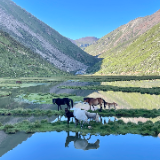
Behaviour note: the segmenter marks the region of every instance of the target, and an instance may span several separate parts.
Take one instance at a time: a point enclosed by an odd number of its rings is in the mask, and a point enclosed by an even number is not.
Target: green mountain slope
[[[112,54],[116,54],[119,52],[121,52],[133,42],[134,40],[147,31],[160,22],[160,10],[149,16],[141,17],[135,19],[126,24],[119,27],[113,31],[106,35],[100,39],[95,43],[85,48],[85,51],[90,54],[95,56],[96,55],[102,55],[99,57],[104,58],[105,58],[106,55]]]
[[[10,0],[0,0],[0,29],[8,33],[15,39],[36,53],[40,55],[46,60],[51,63],[55,65],[55,67],[68,72],[75,71],[82,69],[86,69],[89,67],[87,66],[92,66],[97,60],[96,58],[88,54],[82,50],[77,46],[61,35],[56,31],[23,9],[18,6],[13,2]]]
[[[68,74],[56,68],[45,60],[39,55],[33,52],[28,48],[25,47],[15,40],[8,35],[10,34],[0,31],[0,77],[18,77],[41,76],[48,76],[59,75],[63,75]]]
[[[134,42],[121,52],[114,53],[110,54],[106,54],[100,67],[101,67],[97,74],[160,74],[160,23],[153,27],[148,31],[135,40]],[[99,67],[97,63],[96,66],[93,67],[92,72],[96,70],[96,67]]]

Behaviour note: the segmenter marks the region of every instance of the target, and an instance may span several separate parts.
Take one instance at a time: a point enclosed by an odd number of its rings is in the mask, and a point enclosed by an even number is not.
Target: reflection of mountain
[[[9,124],[13,124],[21,122],[24,120],[28,120],[30,122],[35,122],[36,120],[41,121],[42,119],[46,119],[50,122],[55,120],[58,116],[50,116],[52,117],[44,116],[0,116],[0,122],[4,125]]]
[[[17,146],[18,145],[22,143],[22,142],[27,140],[28,138],[32,136],[32,134],[26,134],[21,132],[15,133],[17,134],[12,134],[12,135],[4,133],[3,131],[0,131],[0,157]]]
[[[57,87],[62,86],[85,86],[90,84],[90,82],[63,82],[55,86],[50,89],[50,93],[54,93],[58,94],[65,93],[71,94],[75,94],[79,96],[87,96],[92,93],[94,92],[91,90],[85,90],[71,89],[62,89]]]
[[[18,145],[22,143],[22,142],[27,140],[28,138],[32,136],[32,134],[28,134],[21,132],[19,132],[15,134],[6,134],[5,132],[1,131],[0,132],[0,157],[17,146]],[[57,117],[58,116],[53,116],[49,117],[45,116],[39,116],[35,117],[35,116],[26,117],[22,117],[18,116],[20,117],[6,116],[0,116],[0,122],[4,125],[9,124],[13,124],[18,123],[24,120],[27,120],[31,122],[35,122],[37,120],[41,121],[42,119],[46,119],[50,122],[55,120]]]
[[[100,143],[99,139],[94,143],[88,143],[88,141],[91,137],[91,134],[90,137],[87,139],[85,139],[84,135],[82,139],[81,136],[77,131],[75,134],[75,136],[70,136],[68,131],[67,133],[67,136],[66,140],[65,147],[68,147],[69,143],[72,141],[74,142],[74,146],[76,149],[80,149],[85,150],[95,149],[99,148],[99,143]]]

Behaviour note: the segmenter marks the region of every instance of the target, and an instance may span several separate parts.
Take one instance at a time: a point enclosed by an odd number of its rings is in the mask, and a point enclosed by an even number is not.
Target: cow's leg
[[[75,123],[77,127],[78,122],[78,119],[75,118],[75,121],[77,123]]]
[[[67,105],[68,109],[70,109],[70,105],[68,103]]]
[[[100,109],[102,112],[102,102],[100,105]]]
[[[69,116],[68,119],[68,123],[69,125],[70,118]]]

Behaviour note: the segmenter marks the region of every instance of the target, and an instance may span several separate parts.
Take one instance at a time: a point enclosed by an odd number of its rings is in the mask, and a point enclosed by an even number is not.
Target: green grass
[[[72,122],[68,125],[66,121],[51,123],[45,120],[40,120],[42,121],[37,121],[33,123],[31,123],[28,121],[24,121],[20,123],[18,123],[14,125],[7,125],[3,126],[3,125],[0,126],[0,130],[4,130],[6,133],[10,134],[14,134],[19,131],[23,131],[26,133],[42,132],[51,131],[67,131],[80,132],[84,135],[86,135],[88,133],[95,134],[99,134],[103,136],[105,135],[114,134],[124,134],[122,135],[129,133],[135,134],[146,135],[158,136],[158,135],[160,132],[160,121],[158,121],[154,123],[152,121],[148,121],[144,123],[140,122],[137,124],[131,122],[125,123],[121,120],[120,120],[113,122],[109,122],[103,125],[102,123],[98,123],[91,121],[90,124],[92,127],[92,129],[88,129],[87,125],[84,125],[82,130],[80,127],[80,126],[75,127],[75,124]]]
[[[1,66],[0,73],[0,77],[8,77],[12,78],[21,77],[34,77],[32,76],[41,77],[48,77],[58,75],[69,75],[69,74],[59,70],[59,69],[56,68],[51,64],[46,61],[39,55],[35,53],[28,48],[25,47],[15,40],[9,36],[10,35],[1,31],[0,32],[0,68]]]
[[[39,116],[48,115],[46,116],[59,115],[64,115],[65,113],[65,111],[63,110],[58,111],[56,110],[47,110],[33,109],[34,110],[30,109],[25,109],[17,108],[13,110],[4,109],[0,109],[0,115],[3,116],[31,116],[29,115]]]
[[[5,0],[7,1],[0,1],[1,6],[9,16],[10,14],[14,19],[12,20],[15,20],[19,22],[27,27],[29,31],[27,31],[22,28],[18,27],[17,29],[19,32],[23,37],[23,38],[17,35],[11,30],[7,30],[7,28],[2,26],[0,27],[2,30],[7,32],[18,41],[27,46],[32,50],[38,50],[47,55],[48,54],[53,54],[51,50],[50,51],[50,46],[46,46],[46,42],[47,42],[56,49],[75,60],[79,61],[89,66],[94,64],[98,60],[93,57],[94,56],[89,55],[71,42],[66,38],[64,37],[55,30],[32,15],[25,10],[16,5],[11,1],[9,0]],[[45,42],[43,44],[38,38],[42,37]],[[30,32],[34,33],[37,36],[32,36]],[[56,55],[53,57],[57,59]]]
[[[128,47],[123,50],[112,53],[111,51],[107,51],[107,52],[103,54],[103,61],[101,65],[101,69],[100,70],[95,73],[97,74],[104,74],[108,75],[112,74],[114,75],[118,74],[131,75],[159,75],[160,73],[160,55],[159,51],[160,47],[160,38],[159,40],[160,34],[160,23],[150,29],[150,30],[143,34],[131,43]],[[93,66],[94,71],[96,66]],[[92,72],[92,70],[89,71]]]
[[[159,103],[160,105],[160,95],[152,95],[148,94],[134,93],[116,92],[110,91],[106,92],[102,91],[99,91],[100,94],[106,97],[107,97],[106,101],[111,102],[115,102],[117,103],[119,108],[133,108],[138,109],[142,108],[147,109],[158,109],[160,108]]]
[[[69,98],[73,100],[73,102],[78,101],[83,101],[83,98],[85,97],[78,96],[71,94],[64,94],[66,93],[62,94],[46,93],[32,93],[30,94],[25,94],[19,95],[17,96],[17,100],[22,101],[27,101],[28,103],[30,102],[40,104],[53,104],[52,101],[52,99],[57,98]]]
[[[129,92],[127,93],[135,92],[143,94],[149,94],[154,95],[152,94],[159,95],[160,93],[160,87],[145,88],[137,87],[121,87],[117,86],[103,85],[97,86],[99,85],[94,85],[90,86],[61,86],[58,88],[67,89],[65,88],[71,89],[92,90],[106,91],[123,92]]]
[[[11,94],[11,92],[4,91],[0,91],[0,97],[10,96]]]
[[[154,118],[160,116],[160,109],[154,109],[150,110],[144,109],[120,109],[116,110],[110,109],[112,110],[105,109],[107,110],[103,110],[100,112],[99,110],[95,111],[90,111],[92,110],[88,111],[92,113],[97,113],[102,116],[108,116],[125,117],[137,117]],[[0,109],[0,115],[5,116],[12,116],[10,115],[17,116],[27,116],[31,115],[40,116],[45,115],[49,116],[56,115],[65,115],[65,111],[63,110],[58,111],[56,110],[47,110],[33,109],[35,110],[27,109],[22,109],[18,108],[13,110],[4,109]]]

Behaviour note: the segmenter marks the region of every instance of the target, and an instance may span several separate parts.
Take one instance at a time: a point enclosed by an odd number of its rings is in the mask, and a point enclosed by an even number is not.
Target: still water
[[[65,132],[47,132],[45,133],[36,133],[31,136],[20,144],[6,153],[0,158],[3,160],[22,160],[20,159],[27,160],[67,160],[71,159],[82,160],[82,159],[86,160],[90,159],[101,160],[115,160],[119,159],[128,160],[159,160],[160,158],[159,149],[160,151],[160,138],[156,138],[149,136],[145,136],[145,137],[138,135],[126,134],[128,135],[119,135],[115,136],[115,135],[104,136],[94,135],[90,136],[89,134],[84,137],[78,133],[77,134],[72,132],[69,133]]]

